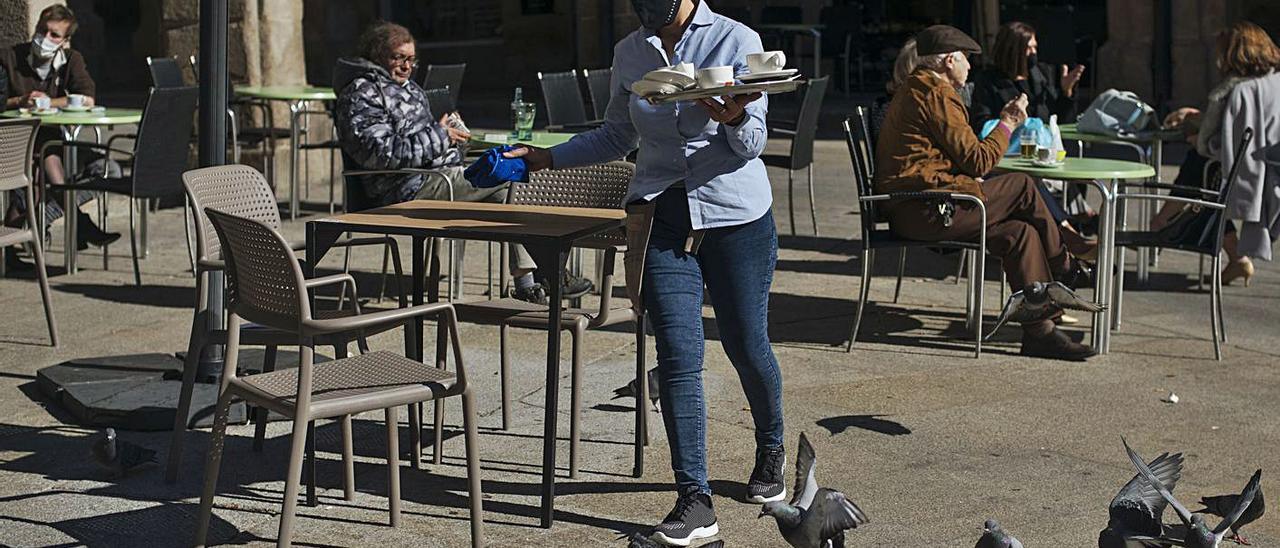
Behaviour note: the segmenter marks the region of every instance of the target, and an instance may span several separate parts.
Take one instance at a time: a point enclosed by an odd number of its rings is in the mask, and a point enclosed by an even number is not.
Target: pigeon
[[[659,390],[657,369],[653,368],[647,372],[648,390],[649,399],[653,405],[655,410],[657,409],[657,403],[659,399]],[[614,397],[610,399],[629,398],[637,398],[637,385],[634,378],[624,386],[614,389]]]
[[[757,518],[768,515],[774,517],[784,540],[794,548],[844,548],[845,530],[854,529],[869,522],[867,515],[843,493],[831,489],[819,487],[815,478],[816,458],[814,450],[802,431],[800,437],[793,497],[789,503],[780,501],[765,503]]]
[[[1108,526],[1099,533],[1098,548],[1120,548],[1146,546],[1157,547],[1174,545],[1181,536],[1169,532],[1163,524],[1162,517],[1168,503],[1142,474],[1138,472],[1123,486],[1110,503]],[[1173,490],[1180,478],[1184,461],[1182,453],[1171,454],[1166,452],[1151,460],[1148,466],[1164,485]]]
[[[1020,291],[1014,293],[1008,298],[996,325],[983,340],[988,340],[1007,322],[1019,323],[1039,321],[1051,318],[1054,314],[1064,309],[1078,310],[1095,313],[1105,310],[1106,306],[1085,300],[1076,295],[1070,288],[1060,282],[1033,282]]]
[[[112,473],[112,477],[121,477],[136,468],[151,463],[158,463],[155,451],[118,438],[116,431],[108,427],[105,431],[95,436],[91,449],[93,458],[98,464]]]
[[[1252,545],[1249,541],[1238,532],[1244,526],[1255,521],[1262,516],[1265,510],[1264,495],[1260,486],[1257,493],[1245,512],[1235,522],[1230,528],[1231,535],[1226,538],[1242,545]],[[1221,495],[1210,497],[1203,497],[1199,502],[1205,507],[1197,512],[1201,513],[1224,517],[1238,504],[1239,495]]]
[[[1008,533],[1002,528],[996,520],[992,519],[987,519],[984,524],[983,529],[983,534],[973,548],[1023,548],[1023,544],[1019,540]]]
[[[1225,535],[1250,506],[1260,488],[1261,470],[1255,472],[1240,495],[1235,505],[1215,528],[1211,530],[1205,525],[1203,514],[1192,514],[1176,499],[1160,479],[1142,459],[1122,438],[1128,456],[1140,473],[1174,509],[1179,518],[1188,529],[1181,545],[1191,548],[1218,548]]]

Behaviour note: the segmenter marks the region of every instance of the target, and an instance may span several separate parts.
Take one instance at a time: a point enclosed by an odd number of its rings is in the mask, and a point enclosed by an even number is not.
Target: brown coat
[[[927,69],[919,69],[911,74],[895,94],[889,106],[876,148],[876,170],[875,191],[880,192],[917,191],[944,191],[971,194],[985,200],[978,178],[994,170],[1009,145],[1009,133],[998,128],[983,140],[979,140],[969,125],[967,110],[955,89],[942,77]]]
[[[41,80],[30,59],[32,45],[29,41],[6,48],[0,49],[0,65],[8,72],[9,81],[7,94],[10,98],[23,96],[34,90],[42,91],[53,98],[63,97],[69,94],[81,94],[96,97],[96,86],[89,74],[83,57],[79,52],[72,49],[65,50],[67,61],[59,70],[51,72],[46,80]]]

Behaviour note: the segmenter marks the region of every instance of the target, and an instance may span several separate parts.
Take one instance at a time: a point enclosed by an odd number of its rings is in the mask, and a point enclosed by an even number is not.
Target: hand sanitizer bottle
[[[1066,153],[1057,119],[1057,114],[1050,116],[1049,129],[1051,134],[1053,154],[1051,157],[1056,161],[1060,162],[1065,160]]]

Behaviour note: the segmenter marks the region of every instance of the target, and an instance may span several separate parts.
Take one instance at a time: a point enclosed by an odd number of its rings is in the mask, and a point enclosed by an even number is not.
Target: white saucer
[[[647,97],[672,94],[681,91],[683,88],[674,84],[644,79],[645,80],[638,80],[632,84],[631,89],[633,93],[642,97]]]
[[[32,109],[30,113],[37,115],[53,115],[58,113],[59,109],[56,107],[51,107],[47,109]]]
[[[74,106],[68,105],[62,108],[63,111],[71,113],[72,112],[87,112],[91,111],[94,107],[84,105],[78,106]]]
[[[644,76],[644,80],[674,85],[681,89],[686,89],[693,86],[696,82],[694,77],[685,73],[669,69],[658,69],[648,73]]]
[[[780,80],[797,74],[799,70],[794,68],[758,73],[748,73],[738,76],[738,79],[743,82],[751,82],[775,80]]]
[[[1031,160],[1031,162],[1035,167],[1048,168],[1056,168],[1061,167],[1065,165],[1065,161],[1055,161],[1051,160],[1047,161],[1043,161],[1038,159]]]

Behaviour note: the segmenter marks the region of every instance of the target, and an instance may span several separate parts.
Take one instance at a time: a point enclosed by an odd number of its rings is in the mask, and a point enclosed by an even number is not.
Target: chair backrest
[[[39,117],[13,119],[0,119],[0,191],[14,190],[27,188],[32,184],[33,150],[36,133],[40,124]]]
[[[1229,200],[1230,192],[1237,178],[1242,160],[1254,137],[1254,128],[1246,127],[1241,135],[1239,145],[1236,150],[1230,169],[1223,181],[1219,196],[1219,202],[1225,204]],[[1220,252],[1228,214],[1224,209],[1218,213],[1216,236],[1213,241]]]
[[[585,106],[577,76],[575,71],[552,73],[537,73],[546,107],[547,116],[549,125],[561,126],[586,123]]]
[[[345,175],[346,171],[362,169],[358,162],[345,151],[341,151],[344,185],[344,197],[343,208],[345,212],[350,213],[371,209],[379,205],[366,192],[360,176],[354,175]]]
[[[424,74],[420,83],[424,89],[437,89],[446,88],[450,90],[452,101],[456,105],[459,100],[462,81],[465,73],[466,63],[457,64],[427,65],[424,70]]]
[[[842,122],[852,163],[858,198],[874,194],[873,187],[874,170],[865,107],[857,106],[854,112]],[[874,231],[877,220],[877,212],[874,202],[868,202],[858,199],[858,205],[864,245],[868,245],[867,236]]]
[[[252,167],[244,165],[222,165],[191,170],[182,174],[183,186],[193,206],[196,231],[197,257],[203,260],[222,260],[222,251],[218,237],[213,226],[205,215],[205,210],[210,209],[258,221],[277,231],[281,226],[281,219],[274,193],[262,173]]]
[[[809,80],[797,120],[796,132],[792,140],[790,156],[792,169],[799,169],[810,166],[813,161],[813,152],[817,126],[830,77],[822,77]]]
[[[204,211],[214,228],[224,253],[228,310],[251,322],[287,331],[298,332],[302,321],[310,318],[310,308],[305,289],[303,273],[289,245],[275,229],[261,222],[206,207]]]
[[[508,203],[541,206],[598,208],[605,209],[624,209],[628,187],[635,174],[635,165],[625,161],[614,161],[606,163],[577,168],[544,170],[531,173],[528,183],[513,184],[508,195]],[[625,245],[625,238],[618,232],[587,239],[579,244],[584,247],[604,247]]]
[[[142,115],[135,142],[132,176],[133,182],[133,197],[138,198],[152,198],[182,194],[182,174],[187,169],[198,94],[198,87],[161,88],[157,87],[151,90]]]
[[[180,68],[176,59],[172,57],[147,57],[146,59],[154,87],[159,88],[168,88],[183,87],[186,85]]]
[[[611,95],[611,86],[612,68],[604,68],[602,69],[583,69],[586,80],[595,118],[603,121]]]
[[[431,114],[437,119],[443,115],[457,110],[451,91],[446,85],[445,87],[424,89],[425,94]]]

